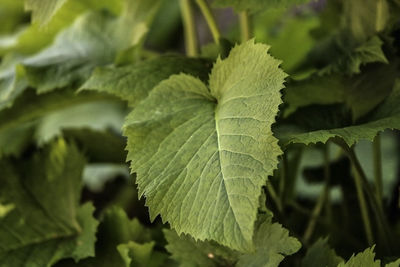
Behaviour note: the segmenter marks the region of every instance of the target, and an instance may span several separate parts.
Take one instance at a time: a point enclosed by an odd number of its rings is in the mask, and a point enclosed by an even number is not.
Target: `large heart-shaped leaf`
[[[162,82],[128,115],[123,133],[128,137],[128,158],[131,162],[132,171],[137,173],[137,181],[140,193],[146,196],[152,220],[159,214],[179,233],[188,233],[200,240],[211,239],[229,247],[240,250],[247,250],[252,247],[252,239],[261,188],[277,166],[277,157],[282,153],[271,130],[281,99],[280,93],[286,75],[279,67],[280,62],[267,54],[268,46],[250,41],[233,49],[227,59],[217,61],[210,76],[209,89],[201,80],[185,74],[175,75]]]

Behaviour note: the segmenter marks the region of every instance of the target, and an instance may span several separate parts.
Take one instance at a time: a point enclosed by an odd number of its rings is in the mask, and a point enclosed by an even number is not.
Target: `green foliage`
[[[216,266],[293,267],[400,266],[400,221],[397,132],[400,128],[400,45],[400,0],[212,0],[0,0],[0,197],[0,266],[123,267]],[[190,52],[183,56],[184,47]]]
[[[0,188],[2,209],[0,237],[2,244],[0,251],[0,266],[31,266],[35,264],[42,266],[51,266],[60,259],[67,258],[72,258],[76,261],[89,256],[94,256],[95,234],[98,222],[91,216],[95,208],[90,204],[80,205],[81,175],[85,160],[75,146],[69,145],[60,138],[33,155],[28,159],[20,162],[9,159],[1,159],[0,166],[2,171],[0,175]]]
[[[277,159],[281,152],[276,139],[272,135],[271,126],[281,101],[279,92],[283,85],[285,74],[278,68],[279,62],[267,54],[268,47],[250,41],[233,49],[227,59],[217,61],[212,70],[209,83],[210,89],[198,79],[184,74],[173,76],[162,82],[128,115],[124,128],[124,135],[128,137],[128,158],[131,162],[132,171],[137,173],[137,179],[140,195],[146,194],[146,203],[150,208],[151,219],[159,215],[180,233],[188,233],[200,240],[211,239],[238,250],[248,250],[252,245],[253,227],[257,212],[260,193],[266,177],[271,174],[276,167]],[[244,87],[246,83],[254,86]],[[268,147],[267,152],[261,147]]]
[[[179,236],[172,231],[165,231],[164,233],[168,242],[167,249],[172,255],[172,258],[178,262],[180,266],[259,266],[274,267],[278,266],[285,256],[290,255],[298,251],[301,246],[300,242],[296,239],[288,236],[288,231],[278,224],[271,222],[271,217],[269,216],[259,223],[255,232],[255,253],[245,254],[237,252],[233,252],[228,249],[213,242],[196,241],[188,236]]]
[[[399,105],[400,89],[398,81],[393,90],[384,103],[383,103],[366,118],[366,120],[358,124],[347,126],[342,128],[320,129],[308,131],[299,128],[291,130],[284,129],[282,130],[278,130],[280,138],[284,143],[292,143],[315,144],[319,142],[325,143],[330,139],[338,137],[342,139],[350,146],[354,145],[358,141],[363,139],[372,141],[378,133],[387,129],[400,129]]]
[[[90,78],[81,88],[81,90],[94,90],[115,95],[127,101],[130,106],[134,106],[148,96],[149,92],[160,82],[173,74],[178,74],[181,72],[187,73],[199,78],[203,81],[207,79],[207,75],[211,64],[208,60],[191,59],[178,56],[164,56],[130,65],[119,67],[100,68],[96,69]]]
[[[254,241],[256,248],[255,254],[240,255],[237,266],[249,266],[276,267],[280,264],[284,257],[296,253],[300,249],[301,245],[297,239],[289,236],[288,231],[279,224],[271,222],[271,218],[270,217],[260,224],[254,235],[255,239]]]
[[[327,238],[323,239],[318,239],[307,251],[307,253],[303,259],[301,266],[304,267],[337,267],[343,260],[341,257],[337,256],[335,251],[328,246],[327,242]]]

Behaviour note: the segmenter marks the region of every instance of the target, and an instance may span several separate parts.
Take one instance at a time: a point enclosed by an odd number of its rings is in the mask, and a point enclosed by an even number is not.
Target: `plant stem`
[[[194,16],[193,8],[191,2],[191,0],[180,0],[180,6],[182,15],[184,30],[185,44],[186,54],[191,57],[196,57],[198,54],[198,43],[195,23]]]
[[[331,199],[330,194],[330,184],[331,178],[330,165],[329,146],[329,142],[327,142],[327,143],[325,146],[323,151],[324,155],[324,175],[326,186],[328,189],[328,191],[326,195],[325,205],[326,211],[326,216],[328,220],[329,221],[330,221],[332,217],[332,213],[330,199]]]
[[[379,132],[375,138],[374,137],[373,144],[373,153],[374,171],[375,187],[375,191],[376,197],[378,202],[381,207],[383,206],[383,189],[382,174],[382,170],[381,149],[381,139],[379,134]]]
[[[283,207],[281,201],[277,195],[275,190],[269,180],[268,180],[266,184],[267,192],[268,190],[269,195],[274,202],[279,212],[282,213],[283,209]]]
[[[250,17],[247,11],[243,11],[239,13],[239,21],[241,37],[241,41],[244,42],[252,38],[253,33],[252,32],[251,18]]]
[[[329,162],[330,164],[329,156],[328,143],[324,148],[324,171],[325,185],[323,191],[319,197],[315,206],[312,212],[310,220],[304,234],[303,238],[306,245],[312,236],[312,232],[313,234],[318,218],[323,208],[325,202],[328,201],[329,197],[330,189],[330,175]]]
[[[374,193],[369,184],[365,174],[357,157],[355,153],[353,148],[351,148],[341,139],[336,139],[335,143],[342,147],[342,148],[347,155],[360,178],[362,187],[367,195],[369,201],[373,210],[376,220],[378,229],[381,234],[383,240],[387,250],[390,254],[392,252],[392,248],[391,244],[392,244],[390,232],[390,228],[385,216],[382,206],[378,204],[378,202]]]
[[[215,19],[210,7],[206,1],[207,0],[196,0],[196,2],[200,9],[207,23],[212,35],[215,42],[215,43],[219,44],[221,35]]]
[[[284,198],[285,190],[285,185],[287,173],[287,158],[286,153],[284,153],[281,158],[281,162],[279,186],[279,195],[282,197],[280,198]]]
[[[370,245],[371,247],[374,243],[373,235],[372,232],[372,228],[369,220],[368,209],[363,191],[362,184],[362,180],[358,171],[354,170],[354,179],[356,187],[358,200],[360,206],[362,219],[363,221],[366,234],[369,247]]]
[[[329,228],[338,235],[342,235],[344,234],[343,229],[339,227],[327,220],[323,218],[317,218],[317,222]],[[289,203],[288,201],[288,205],[298,212],[307,216],[312,216],[312,211],[308,210],[307,208],[303,207],[294,201],[290,201]],[[346,234],[346,241],[357,247],[362,246],[363,246],[363,244],[359,242],[359,240],[354,237],[350,234],[351,235]]]

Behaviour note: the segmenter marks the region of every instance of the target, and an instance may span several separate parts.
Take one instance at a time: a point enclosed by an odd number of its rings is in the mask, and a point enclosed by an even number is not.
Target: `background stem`
[[[276,192],[272,185],[270,181],[268,180],[266,184],[266,188],[269,195],[272,200],[275,204],[279,212],[282,213],[283,209],[283,206],[280,199],[276,193]]]
[[[252,38],[253,33],[252,32],[252,25],[250,16],[247,11],[243,11],[239,13],[239,21],[241,37],[241,41],[244,42]]]
[[[368,243],[369,246],[373,246],[374,242],[371,225],[369,220],[368,209],[363,191],[362,184],[362,180],[357,170],[354,170],[354,174],[353,174],[355,185],[356,185],[357,195],[361,211],[361,214],[365,230]]]
[[[390,232],[390,228],[384,213],[383,206],[379,205],[375,195],[369,184],[366,176],[356,155],[353,148],[351,148],[341,139],[335,139],[335,143],[339,145],[344,151],[347,155],[350,160],[353,167],[356,171],[359,179],[360,179],[362,187],[365,192],[375,216],[377,226],[382,239],[383,244],[386,250],[389,254],[393,252],[392,245],[392,241]]]
[[[328,146],[328,142],[324,147],[324,173],[325,185],[322,192],[317,201],[313,210],[308,224],[303,237],[304,242],[307,244],[310,240],[314,231],[317,221],[326,202],[329,201],[330,185],[330,169],[329,162],[330,164],[329,155],[329,151]]]
[[[374,171],[375,187],[375,191],[376,197],[378,202],[381,207],[383,206],[383,191],[382,170],[381,149],[381,140],[379,132],[375,138],[374,137],[373,144],[373,155]]]
[[[215,42],[215,43],[219,44],[221,35],[215,19],[210,7],[209,7],[208,3],[204,0],[196,0],[196,2],[200,9],[207,23],[212,35]]]
[[[180,0],[180,6],[182,15],[184,31],[185,45],[186,52],[187,56],[194,57],[198,56],[198,42],[197,38],[196,27],[194,17],[193,6],[192,8],[191,0]]]

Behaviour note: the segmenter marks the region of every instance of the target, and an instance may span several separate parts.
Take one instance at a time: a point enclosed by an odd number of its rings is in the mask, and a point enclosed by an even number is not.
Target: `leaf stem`
[[[382,170],[381,149],[381,138],[379,132],[375,138],[374,137],[373,144],[373,157],[374,171],[375,187],[375,191],[376,197],[378,202],[381,207],[383,206],[383,187]]]
[[[287,173],[287,157],[285,153],[283,153],[281,159],[281,164],[279,182],[279,195],[282,197],[280,198],[284,198],[285,190],[286,179]]]
[[[279,212],[282,213],[283,209],[282,203],[280,199],[277,195],[275,190],[269,180],[268,180],[266,184],[266,188],[269,194],[269,195],[274,202]]]
[[[210,7],[209,7],[208,3],[204,0],[196,0],[196,2],[200,9],[207,23],[212,35],[214,40],[216,44],[219,44],[221,35],[215,19]]]
[[[390,228],[385,216],[382,206],[378,204],[378,202],[374,193],[369,184],[365,174],[357,157],[355,153],[353,148],[351,148],[341,139],[334,139],[335,143],[339,145],[344,151],[347,155],[356,171],[361,182],[361,185],[365,192],[367,196],[373,210],[376,220],[378,229],[383,239],[386,249],[390,254],[392,251],[391,242]]]
[[[180,0],[180,5],[184,29],[185,45],[186,54],[191,57],[196,57],[198,54],[198,43],[194,15],[193,8],[191,2],[191,0]]]
[[[304,233],[303,238],[304,242],[307,244],[312,236],[319,216],[324,206],[324,203],[329,200],[330,186],[330,169],[329,162],[330,164],[329,155],[328,144],[326,144],[324,148],[324,172],[325,186],[324,186],[322,194],[320,195],[314,208],[311,215],[310,220],[306,229]]]
[[[251,18],[247,11],[243,11],[238,14],[239,16],[239,21],[241,37],[241,41],[244,42],[252,38],[253,33],[252,32],[252,27]]]
[[[372,228],[369,220],[368,209],[363,191],[362,184],[362,180],[358,171],[356,169],[354,172],[354,179],[356,187],[357,195],[361,211],[361,214],[365,230],[368,243],[369,246],[372,246],[374,244],[374,240],[372,232]]]

